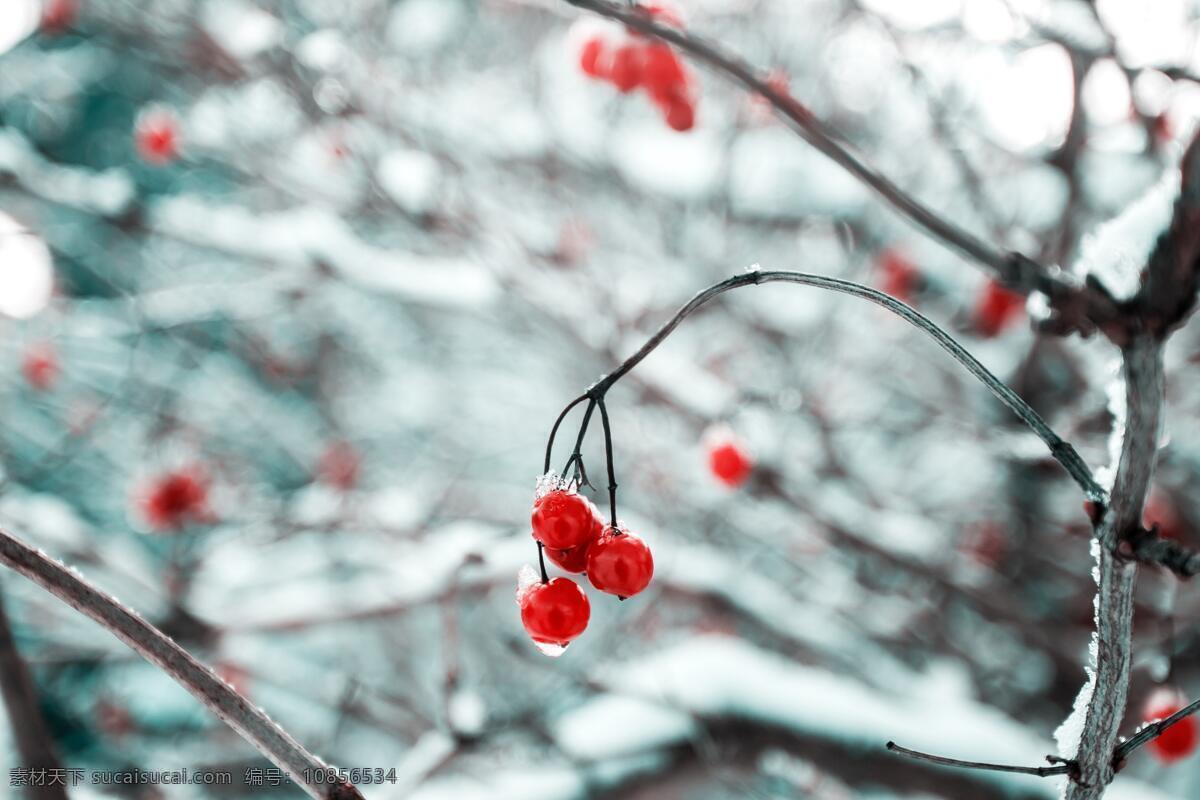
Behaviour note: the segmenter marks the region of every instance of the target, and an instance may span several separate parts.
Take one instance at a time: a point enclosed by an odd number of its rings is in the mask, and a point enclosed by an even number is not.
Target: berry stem
[[[617,485],[615,473],[612,438],[609,419],[605,404],[601,394],[597,401],[600,410],[605,444],[608,479],[609,483],[608,487],[611,513],[611,526],[614,531],[618,529],[617,506]]]
[[[573,452],[564,466],[562,473],[564,479],[573,464],[575,469],[574,475],[576,484],[580,484],[580,476],[586,483],[586,474],[582,466],[582,447],[589,424],[597,403],[596,396],[584,395],[590,399],[584,414]]]
[[[537,543],[538,551],[538,558],[542,583],[549,583],[549,577],[546,569],[544,555],[544,546],[542,542],[538,541]]]
[[[580,396],[567,405],[560,413],[553,426],[547,442],[543,472],[543,474],[549,473],[551,465],[553,444],[557,433],[562,423],[567,415],[574,407],[588,398],[587,393]]]

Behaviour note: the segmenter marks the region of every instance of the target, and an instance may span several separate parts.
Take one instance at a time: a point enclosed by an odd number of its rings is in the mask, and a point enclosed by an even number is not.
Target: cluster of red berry
[[[531,516],[532,534],[548,559],[567,572],[584,574],[597,590],[625,599],[639,593],[649,584],[653,574],[653,559],[649,548],[644,541],[624,528],[607,524],[597,506],[571,488],[557,483],[536,498]],[[544,574],[542,580],[518,587],[517,598],[524,627],[535,643],[547,654],[557,655],[586,629],[590,616],[590,604],[581,586],[570,578],[560,577],[548,580]]]
[[[580,39],[579,64],[584,73],[591,77],[610,82],[623,93],[628,93],[639,87],[644,88],[652,101],[662,113],[668,126],[677,131],[688,131],[694,126],[697,100],[696,81],[674,50],[664,42],[650,39],[635,30],[619,27],[594,28]],[[655,20],[679,28],[683,27],[682,17],[676,8],[661,3],[648,3],[637,6],[638,11]]]

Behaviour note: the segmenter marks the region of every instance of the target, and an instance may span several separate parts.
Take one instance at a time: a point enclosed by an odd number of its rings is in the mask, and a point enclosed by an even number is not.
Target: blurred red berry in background
[[[718,481],[731,488],[736,488],[745,482],[753,470],[753,460],[744,445],[730,431],[719,429],[705,437],[708,441],[708,464],[711,472]]]
[[[343,441],[330,442],[320,457],[317,466],[317,477],[326,484],[343,491],[354,489],[357,485],[361,469],[361,458],[353,446]]]
[[[203,471],[195,466],[165,473],[151,480],[144,488],[139,499],[140,510],[145,521],[151,528],[160,531],[175,531],[190,523],[211,521],[212,516],[208,504],[208,483]]]
[[[1196,749],[1198,739],[1197,722],[1194,715],[1185,717],[1164,730],[1159,736],[1151,740],[1148,745],[1152,753],[1163,763],[1172,763],[1191,755]],[[1164,719],[1179,711],[1184,706],[1177,692],[1167,689],[1159,689],[1152,694],[1146,703],[1143,715],[1143,722],[1150,723]]]
[[[973,319],[977,332],[987,338],[996,336],[1008,327],[1019,317],[1025,306],[1025,299],[1021,294],[1011,291],[995,281],[989,281],[980,295],[974,310]]]
[[[57,353],[53,345],[47,342],[39,342],[29,346],[24,355],[22,363],[22,373],[29,386],[38,391],[46,391],[51,389],[59,373],[59,363]]]
[[[157,166],[165,165],[177,159],[180,153],[180,126],[176,115],[168,109],[155,107],[144,110],[138,117],[134,132],[135,146],[139,156],[147,163]]]

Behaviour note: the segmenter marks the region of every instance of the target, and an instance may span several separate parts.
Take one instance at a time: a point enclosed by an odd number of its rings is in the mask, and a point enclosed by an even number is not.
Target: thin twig
[[[14,740],[20,759],[19,766],[28,769],[47,772],[62,769],[55,745],[38,699],[37,688],[27,665],[18,651],[2,596],[0,593],[0,690],[10,718]],[[47,781],[42,785],[29,787],[30,796],[42,800],[66,800],[68,796],[64,783]]]
[[[1034,775],[1044,777],[1070,774],[1073,769],[1073,763],[1050,756],[1046,759],[1053,761],[1063,761],[1052,766],[1030,767],[961,760],[934,755],[906,748],[889,741],[886,745],[887,750],[915,759],[952,767],[980,770]]]
[[[1118,765],[1131,753],[1143,745],[1160,736],[1170,727],[1179,721],[1195,713],[1200,710],[1200,700],[1196,700],[1168,717],[1145,726],[1128,739],[1120,743],[1115,749],[1113,757],[1113,764]]]
[[[362,800],[362,796],[353,785],[336,778],[322,760],[308,751],[260,710],[171,639],[136,613],[94,586],[74,571],[0,529],[0,562],[26,577],[111,632],[148,661],[166,673],[282,770],[312,797],[318,800]]]
[[[1087,498],[1102,503],[1106,502],[1106,492],[1096,481],[1087,465],[1071,445],[1056,434],[1039,414],[938,325],[908,305],[882,292],[854,282],[826,276],[790,271],[763,271],[753,270],[717,283],[699,292],[654,334],[643,346],[616,369],[589,388],[588,395],[603,396],[607,390],[661,344],[682,321],[703,305],[724,292],[745,286],[771,282],[786,282],[812,286],[863,298],[894,313],[928,335],[960,364],[979,380],[1047,445],[1053,457],[1060,463],[1083,490]]]
[[[663,23],[634,7],[603,0],[565,0],[569,4],[621,22],[634,29],[672,44],[765,98],[774,109],[790,122],[801,137],[883,198],[886,202],[937,241],[989,269],[1008,287],[1023,293],[1036,290],[1046,295],[1059,317],[1057,329],[1066,332],[1073,330],[1089,331],[1093,325],[1105,325],[1120,317],[1115,303],[1097,288],[1076,283],[1060,270],[1041,265],[1020,253],[1001,250],[991,245],[937,213],[908,194],[859,155],[834,131],[782,88],[772,84],[766,75],[719,45]]]

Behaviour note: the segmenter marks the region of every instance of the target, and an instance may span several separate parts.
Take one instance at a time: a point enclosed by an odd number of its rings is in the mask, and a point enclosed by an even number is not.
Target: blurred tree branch
[[[47,772],[62,768],[50,730],[41,709],[37,688],[29,669],[17,648],[2,592],[0,592],[0,690],[7,708],[22,768]],[[47,785],[32,786],[28,788],[29,795],[40,800],[65,800],[68,796],[65,782],[59,785],[49,781]]]
[[[29,579],[111,632],[152,664],[165,672],[278,767],[315,800],[352,800],[363,796],[352,784],[333,779],[329,766],[302,746],[263,712],[172,640],[136,613],[83,579],[80,575],[5,531],[0,531],[0,562]]]
[[[1117,305],[1103,288],[1094,284],[1079,284],[1059,268],[1041,265],[1021,253],[1003,251],[985,242],[911,196],[862,158],[833,130],[785,90],[777,86],[754,67],[717,44],[659,22],[634,8],[605,0],[565,0],[572,5],[623,23],[634,29],[670,43],[766,99],[775,110],[789,121],[800,136],[884,199],[893,208],[939,242],[985,267],[1007,287],[1023,293],[1037,291],[1047,296],[1053,316],[1044,326],[1055,333],[1089,333],[1098,327],[1112,339],[1124,339],[1125,331]]]

